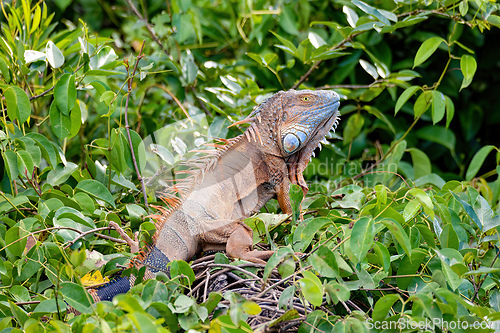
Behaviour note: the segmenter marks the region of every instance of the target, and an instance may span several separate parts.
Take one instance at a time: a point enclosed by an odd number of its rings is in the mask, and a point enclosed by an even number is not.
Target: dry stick
[[[132,82],[134,77],[140,60],[144,55],[142,54],[145,44],[145,40],[144,40],[141,47],[139,54],[136,58],[136,60],[132,74],[128,79],[128,91],[126,100],[125,111],[125,126],[130,149],[131,151],[131,155],[135,170],[138,178],[141,184],[141,187],[144,199],[144,204],[149,211],[149,208],[145,186],[144,179],[141,175],[138,167],[130,133],[130,126],[128,120],[128,109],[129,101],[132,90]],[[127,65],[127,73],[129,69]]]
[[[263,284],[263,280],[261,278],[254,274],[242,268],[243,267],[256,267],[255,264],[245,264],[237,266],[235,266],[227,264],[209,264],[208,267],[222,267],[237,270],[254,278],[259,279]]]
[[[40,301],[28,301],[26,302],[16,302],[15,304],[19,306],[21,305],[25,305],[38,304],[42,302]]]
[[[207,296],[208,286],[210,279],[210,272],[208,269],[206,273],[205,288],[203,294],[203,302],[206,302]]]

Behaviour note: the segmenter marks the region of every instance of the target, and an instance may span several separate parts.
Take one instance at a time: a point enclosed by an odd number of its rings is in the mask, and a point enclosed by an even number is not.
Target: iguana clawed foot
[[[264,251],[252,250],[253,246],[253,230],[245,225],[241,225],[234,230],[227,241],[226,247],[226,251],[227,255],[233,258],[237,258],[260,264],[266,265],[266,261],[273,255],[275,251]]]
[[[137,231],[134,235],[135,240],[132,240],[120,226],[116,223],[112,221],[109,223],[109,227],[110,227],[116,230],[120,235],[122,239],[126,241],[130,248],[131,253],[135,253],[139,252],[139,246],[138,235]]]

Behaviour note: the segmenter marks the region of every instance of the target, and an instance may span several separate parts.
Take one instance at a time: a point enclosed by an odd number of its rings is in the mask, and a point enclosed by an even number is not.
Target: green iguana
[[[243,220],[261,209],[268,200],[276,196],[282,211],[288,214],[292,211],[288,193],[291,184],[298,184],[306,194],[308,188],[302,174],[315,150],[325,140],[325,136],[338,122],[339,95],[332,91],[290,90],[276,93],[261,104],[245,119],[234,124],[252,123],[243,134],[228,140],[204,166],[193,174],[190,182],[175,185],[182,197],[169,197],[170,208],[162,210],[161,215],[154,215],[157,230],[151,244],[132,260],[130,265],[139,268],[146,266],[145,279],[152,278],[157,271],[168,271],[167,264],[173,260],[189,260],[200,251],[225,250],[228,256],[263,264],[275,252],[253,250],[253,233]],[[97,289],[89,290],[95,301],[110,300],[117,294],[126,292],[134,285],[135,276],[118,278]],[[132,252],[138,251],[138,244],[130,239],[118,225],[114,224],[115,229],[128,241]]]

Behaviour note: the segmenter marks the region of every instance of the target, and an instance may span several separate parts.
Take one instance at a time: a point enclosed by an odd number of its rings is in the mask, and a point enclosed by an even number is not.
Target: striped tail
[[[89,292],[95,302],[104,301],[111,301],[115,295],[128,292],[135,283],[136,277],[132,275],[129,277],[119,277],[104,285],[95,289],[90,289]],[[142,260],[138,260],[138,265],[147,267],[144,277],[148,279],[154,278],[156,272],[162,271],[169,275],[169,269],[167,265],[170,261],[156,246],[152,246],[150,249],[148,254],[144,255],[140,255]]]

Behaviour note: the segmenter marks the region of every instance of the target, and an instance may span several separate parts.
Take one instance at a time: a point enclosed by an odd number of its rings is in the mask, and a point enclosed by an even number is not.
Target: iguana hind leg
[[[253,232],[251,228],[246,225],[242,223],[238,223],[238,227],[232,232],[227,241],[226,247],[226,251],[227,255],[233,258],[237,258],[260,264],[266,264],[266,260],[270,258],[274,253],[274,251],[262,251],[252,250],[253,246]]]

